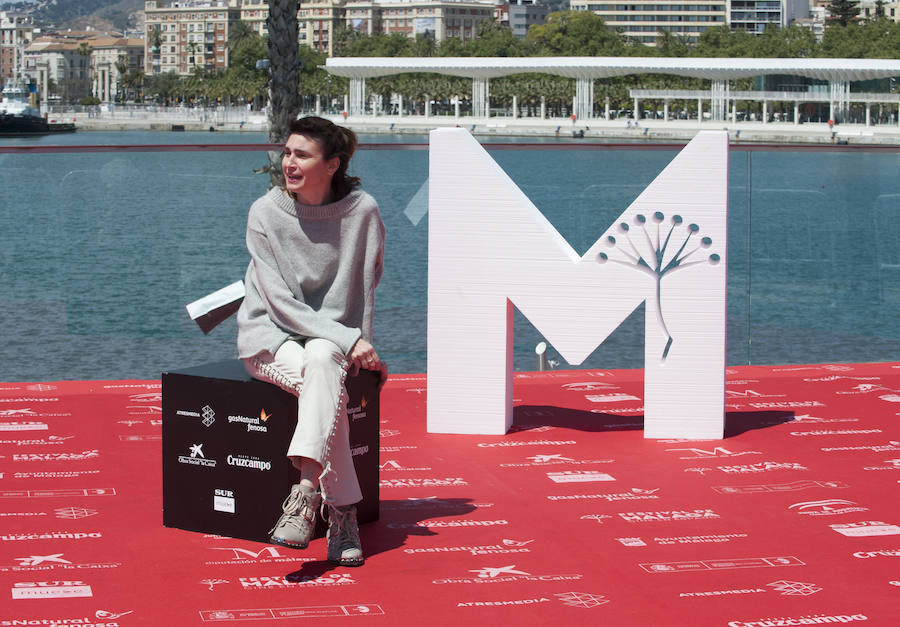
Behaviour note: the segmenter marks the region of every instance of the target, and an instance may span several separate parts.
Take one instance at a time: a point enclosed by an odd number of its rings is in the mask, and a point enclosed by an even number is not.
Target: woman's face
[[[293,192],[301,203],[309,205],[321,205],[331,201],[331,179],[339,164],[339,158],[335,157],[326,160],[321,145],[318,140],[299,134],[291,134],[286,143],[282,159],[282,168],[285,179],[285,187],[289,192]]]

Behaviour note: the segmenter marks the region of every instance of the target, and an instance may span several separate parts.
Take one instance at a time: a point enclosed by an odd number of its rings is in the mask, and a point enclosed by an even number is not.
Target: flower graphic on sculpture
[[[632,266],[654,278],[656,285],[656,299],[658,318],[667,340],[661,359],[666,359],[674,340],[665,323],[661,299],[661,284],[663,277],[677,270],[700,264],[718,264],[721,258],[717,253],[705,254],[713,243],[710,237],[699,235],[700,227],[694,223],[686,224],[681,216],[676,214],[667,220],[662,212],[653,212],[649,222],[645,214],[637,213],[634,218],[634,228],[626,222],[621,222],[617,227],[620,241],[613,235],[608,235],[605,243],[623,256],[628,260],[615,259],[605,252],[598,253],[596,260],[600,263],[612,262]],[[674,251],[679,242],[681,247]],[[705,251],[697,256],[698,251]]]

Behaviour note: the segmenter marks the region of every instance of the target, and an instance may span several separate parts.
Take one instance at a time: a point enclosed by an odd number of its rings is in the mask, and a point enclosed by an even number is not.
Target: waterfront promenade
[[[624,119],[605,120],[601,118],[573,121],[568,118],[550,118],[498,116],[486,118],[446,115],[418,116],[324,115],[337,123],[345,124],[357,132],[371,134],[423,134],[435,128],[459,126],[467,129],[477,136],[499,136],[547,138],[572,138],[574,133],[587,140],[674,142],[689,141],[700,130],[728,130],[732,143],[830,144],[835,143],[885,145],[900,145],[900,125],[895,123],[872,125],[845,123],[831,127],[826,123],[811,122],[800,124],[788,122],[681,120],[644,119],[636,122]],[[155,113],[123,111],[103,112],[95,117],[79,114],[66,113],[53,116],[57,121],[75,121],[78,131],[145,130],[173,131],[173,127],[187,131],[228,131],[266,132],[268,127],[264,114],[234,108],[226,110],[201,112],[193,109],[171,110]]]

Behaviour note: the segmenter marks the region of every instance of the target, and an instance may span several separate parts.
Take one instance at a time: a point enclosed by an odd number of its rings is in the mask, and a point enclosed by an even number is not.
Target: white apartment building
[[[571,0],[571,10],[590,11],[602,17],[608,26],[615,28],[631,39],[652,46],[656,44],[656,39],[662,31],[668,31],[681,37],[685,40],[693,43],[699,40],[700,33],[710,27],[726,24],[728,19],[728,0],[658,0],[646,1],[641,4],[617,4],[608,0]]]
[[[796,20],[810,18],[810,0],[731,0],[730,23],[732,30],[743,30],[753,34],[761,34],[769,24],[781,27],[786,27]]]
[[[228,56],[227,41],[230,27],[241,19],[241,0],[183,0],[177,1],[145,0],[145,73],[149,75],[171,72],[186,75],[199,68],[211,71],[228,68]]]
[[[875,0],[861,0],[859,4],[860,12],[859,17],[863,19],[872,19],[876,16],[877,4]],[[883,6],[884,14],[886,18],[896,22],[900,21],[900,2],[896,0],[892,2],[885,2]]]
[[[22,71],[24,66],[23,49],[32,42],[34,35],[33,19],[29,16],[12,12],[2,11],[0,15],[0,83],[4,83],[6,79],[14,77],[17,73]]]
[[[361,0],[351,1],[345,4],[345,16],[347,27],[366,34],[381,32],[388,34],[399,34],[412,38],[418,35],[429,35],[439,42],[447,38],[456,38],[466,42],[476,37],[480,24],[494,20],[494,2],[473,0],[397,0],[391,1]]]
[[[36,37],[25,49],[25,76],[37,84],[42,101],[46,102],[50,94],[51,82],[55,87],[55,92],[63,102],[74,102],[91,95],[90,56],[85,54],[80,39],[49,36]]]
[[[508,26],[516,37],[524,38],[530,26],[545,23],[550,12],[550,7],[539,3],[539,0],[511,0],[507,3],[502,1],[494,6],[495,19],[498,24]]]

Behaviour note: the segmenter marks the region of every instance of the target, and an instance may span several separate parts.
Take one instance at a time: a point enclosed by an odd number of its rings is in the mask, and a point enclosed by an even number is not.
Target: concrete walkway
[[[641,120],[636,124],[623,119],[607,121],[602,119],[585,120],[522,118],[501,117],[483,118],[444,116],[350,116],[332,115],[327,117],[360,133],[389,134],[422,134],[439,127],[463,127],[477,136],[550,137],[569,138],[583,134],[585,140],[674,142],[689,141],[699,130],[727,130],[733,143],[869,144],[882,145],[900,145],[900,124],[885,125],[840,124],[831,129],[826,123],[750,122],[679,120]],[[74,120],[79,131],[141,130],[171,131],[175,125],[188,131],[267,132],[267,124],[261,114],[250,115],[243,123],[232,122],[218,123],[187,119],[131,118],[105,114],[100,117],[86,118],[78,117]]]

